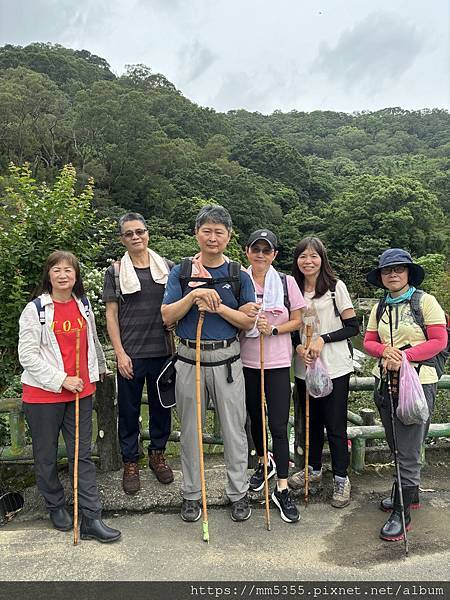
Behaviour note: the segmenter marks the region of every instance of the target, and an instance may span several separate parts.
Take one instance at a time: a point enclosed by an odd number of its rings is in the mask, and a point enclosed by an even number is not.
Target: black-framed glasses
[[[400,274],[404,273],[407,269],[407,266],[403,264],[399,264],[401,265],[396,265],[388,267],[384,267],[380,269],[381,275],[388,275],[392,272],[397,273],[395,274]]]
[[[143,237],[148,230],[145,228],[141,228],[139,229],[133,230],[129,230],[120,234],[120,236],[125,238],[128,239],[132,239],[135,234],[139,237]]]
[[[254,254],[257,254],[262,253],[265,255],[270,255],[273,251],[273,249],[269,247],[265,246],[263,247],[255,246],[251,246],[250,248],[250,252]]]

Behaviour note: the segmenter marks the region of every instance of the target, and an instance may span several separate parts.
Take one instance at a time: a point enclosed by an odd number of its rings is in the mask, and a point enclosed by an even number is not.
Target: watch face
[[[278,329],[275,327],[273,327],[272,331],[272,335],[278,335]]]

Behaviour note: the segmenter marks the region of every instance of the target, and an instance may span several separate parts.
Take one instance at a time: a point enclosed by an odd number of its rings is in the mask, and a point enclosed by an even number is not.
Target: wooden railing
[[[97,438],[93,446],[93,455],[98,458],[100,470],[111,471],[121,468],[121,458],[117,435],[117,408],[115,384],[115,376],[109,375],[103,383],[98,383],[94,406],[96,412]],[[21,399],[0,399],[0,413],[7,413],[9,422],[10,443],[0,448],[0,462],[33,462],[32,445],[27,444],[25,422]],[[383,427],[374,423],[374,410],[364,408],[359,415],[349,410],[347,417],[351,425],[347,428],[348,438],[352,441],[351,456],[351,465],[354,471],[364,471],[366,445],[368,441],[386,439]],[[294,429],[295,439],[294,448],[291,452],[291,458],[300,467],[302,458],[299,452],[301,445],[301,419],[296,407],[295,417],[291,417],[289,424],[289,437]],[[350,391],[372,391],[374,384],[374,377],[351,377],[350,382]],[[204,444],[222,444],[218,419],[214,412],[213,432],[204,432]],[[450,437],[450,423],[431,424],[428,434],[429,437]],[[450,390],[450,375],[444,375],[438,383],[438,390]],[[180,441],[180,431],[175,430],[171,432],[170,441]],[[61,444],[58,448],[58,457],[62,458],[66,456],[65,446]],[[142,430],[141,439],[149,440],[149,430]]]

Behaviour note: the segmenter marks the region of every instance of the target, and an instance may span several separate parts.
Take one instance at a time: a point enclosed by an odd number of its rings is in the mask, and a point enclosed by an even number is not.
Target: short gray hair
[[[220,224],[226,227],[226,228],[230,233],[232,229],[232,221],[231,216],[227,209],[220,205],[216,204],[211,204],[203,207],[199,212],[196,218],[195,229],[197,232],[203,224],[208,223]]]
[[[146,229],[147,229],[147,225],[145,220],[143,216],[139,213],[135,212],[128,212],[120,217],[118,220],[118,225],[119,233],[122,233],[122,228],[125,223],[129,221],[134,221],[136,220],[141,222]]]

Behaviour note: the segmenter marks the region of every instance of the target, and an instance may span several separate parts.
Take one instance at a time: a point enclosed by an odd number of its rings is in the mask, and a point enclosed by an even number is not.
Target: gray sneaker
[[[305,484],[304,470],[301,470],[288,478],[288,483],[289,487],[293,490],[300,490],[304,488]],[[308,480],[309,484],[317,485],[322,482],[322,468],[318,474],[313,474],[311,465],[309,468],[309,475]]]
[[[251,508],[248,499],[247,495],[246,495],[238,501],[232,502],[231,511],[231,519],[238,522],[247,520],[251,515]]]
[[[334,507],[341,508],[347,506],[350,502],[351,485],[348,477],[347,476],[344,482],[338,481],[334,478],[333,497],[332,495],[331,505]]]
[[[200,518],[202,511],[199,500],[189,500],[183,498],[181,510],[180,514],[183,521],[190,522],[194,522]]]

